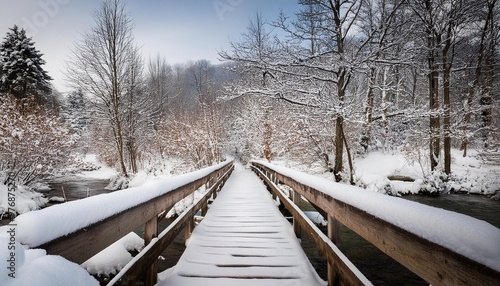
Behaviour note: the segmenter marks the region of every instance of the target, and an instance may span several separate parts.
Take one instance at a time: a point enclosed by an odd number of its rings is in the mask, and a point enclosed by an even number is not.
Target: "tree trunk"
[[[430,71],[428,75],[429,87],[429,101],[430,117],[429,121],[430,133],[430,142],[429,146],[430,156],[431,171],[435,170],[439,163],[440,147],[440,123],[439,110],[438,73],[436,65],[437,56],[436,49],[436,38],[432,35],[432,31],[430,29],[428,32],[427,42],[429,51],[428,58],[428,66]]]
[[[335,140],[335,152],[334,173],[335,181],[338,182],[342,180],[341,171],[342,173],[343,165],[343,149],[344,145],[343,134],[343,117],[339,114],[336,119]]]
[[[490,25],[490,18],[492,22],[494,11],[494,7],[496,3],[496,0],[488,1],[488,11],[487,18],[482,29],[477,57],[477,60],[474,78],[472,84],[468,90],[467,99],[465,105],[465,111],[463,131],[463,137],[461,147],[463,151],[463,157],[467,157],[467,152],[469,141],[468,136],[472,114],[471,107],[473,100],[474,94],[478,90],[482,72],[482,65],[484,54],[485,44],[485,40],[489,30],[493,28]]]
[[[482,132],[483,148],[489,148],[490,139],[490,135],[492,120],[493,88],[493,83],[495,64],[495,55],[496,43],[494,21],[494,5],[496,4],[496,0],[494,0],[488,3],[489,14],[488,12],[487,22],[489,22],[489,29],[487,33],[488,37],[488,50],[485,59],[485,68],[486,70],[485,79],[484,93],[480,99],[481,109]]]
[[[343,132],[344,121],[343,114],[337,114],[336,122],[335,151],[334,173],[335,181],[338,182],[342,179],[341,173],[343,169],[343,151],[344,147]],[[340,57],[339,61],[343,60],[344,49],[343,26],[342,28],[343,21],[340,14],[341,1],[337,0],[334,1],[330,0],[329,4],[332,11],[335,25],[337,51]],[[342,111],[344,102],[346,83],[346,69],[343,65],[338,68],[337,79],[337,98],[339,102],[339,110]],[[344,63],[340,62],[341,66]]]
[[[368,89],[366,98],[365,115],[365,126],[362,137],[360,145],[364,148],[365,153],[367,153],[371,140],[371,132],[373,117],[374,98],[373,87],[375,83],[376,79],[376,70],[373,66],[370,70],[370,74],[369,78]]]
[[[445,44],[442,50],[442,66],[443,88],[443,98],[444,116],[443,120],[444,142],[444,170],[445,174],[450,175],[451,173],[451,129],[450,131],[451,123],[451,115],[450,92],[450,78],[452,63],[449,59],[449,55],[448,54],[452,44],[451,23],[448,29],[446,40]]]

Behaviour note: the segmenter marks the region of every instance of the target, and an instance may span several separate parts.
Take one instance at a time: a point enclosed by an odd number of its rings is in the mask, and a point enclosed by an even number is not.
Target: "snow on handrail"
[[[56,205],[43,209],[26,213],[16,217],[13,223],[17,224],[17,241],[25,245],[32,247],[38,246],[45,243],[74,232],[138,205],[165,194],[173,190],[202,178],[227,165],[231,161],[226,161],[213,166],[189,173],[169,178],[153,180],[145,183],[144,185],[110,193],[98,195],[79,200]]]
[[[386,223],[388,227],[395,227],[394,230],[400,229],[451,251],[451,256],[455,253],[489,268],[495,277],[499,277],[500,267],[500,229],[484,221],[465,215],[378,193],[311,175],[284,167],[261,161],[254,161],[253,164],[269,171],[274,171],[276,176],[287,185],[291,183],[296,185],[297,191],[310,201],[316,204],[329,199],[354,207],[358,213],[366,213]],[[321,195],[317,197],[308,197],[304,190],[308,188]],[[433,255],[433,246],[429,244],[427,251],[431,252],[429,257]],[[457,265],[443,265],[442,267],[452,268]],[[366,226],[367,232],[371,232],[370,226]],[[480,271],[484,272],[488,269],[484,267]],[[324,209],[331,215],[331,211]]]

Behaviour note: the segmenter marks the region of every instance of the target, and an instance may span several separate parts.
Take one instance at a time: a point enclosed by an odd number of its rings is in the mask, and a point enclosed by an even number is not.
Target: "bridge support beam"
[[[298,222],[298,218],[296,214],[294,214],[294,219],[293,224],[294,232],[297,238],[301,238],[302,234],[301,228],[299,223]],[[293,202],[296,206],[300,206],[301,196],[298,192],[294,191],[292,191],[292,198]]]
[[[152,239],[158,236],[158,230],[157,217],[155,216],[146,222],[144,229],[144,235],[145,245],[148,245]],[[149,286],[154,286],[157,282],[157,274],[158,270],[157,259],[151,265],[146,268],[145,272],[144,281],[144,285]]]
[[[204,217],[207,213],[208,209],[208,201],[206,202],[202,205],[201,211],[201,215]]]
[[[194,229],[194,225],[195,225],[194,221],[194,217],[191,217],[185,228],[185,240],[188,240],[190,237]]]
[[[336,245],[338,246],[339,245],[341,240],[340,233],[340,224],[333,216],[329,215],[328,214],[327,234],[328,238]],[[328,284],[329,286],[334,285],[340,285],[340,274],[335,271],[335,266],[330,263],[328,263],[327,276],[328,280]]]

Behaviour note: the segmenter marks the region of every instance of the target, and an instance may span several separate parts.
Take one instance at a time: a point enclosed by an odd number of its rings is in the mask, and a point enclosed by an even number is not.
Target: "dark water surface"
[[[500,200],[494,200],[482,195],[456,194],[446,194],[438,197],[416,196],[406,196],[402,198],[440,208],[465,214],[490,223],[500,229]]]
[[[109,184],[109,180],[100,180],[82,179],[80,180],[74,180],[63,182],[57,182],[48,184],[54,189],[46,193],[46,196],[49,198],[55,196],[60,197],[64,197],[65,193],[67,201],[71,201],[81,199],[86,197],[91,196],[107,193],[111,192],[104,188]],[[64,194],[62,193],[64,188]]]

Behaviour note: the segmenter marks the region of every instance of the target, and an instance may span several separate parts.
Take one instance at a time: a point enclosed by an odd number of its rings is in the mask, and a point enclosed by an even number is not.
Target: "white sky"
[[[295,0],[137,0],[124,0],[127,9],[132,15],[135,25],[134,33],[137,43],[141,46],[145,59],[161,54],[170,64],[183,63],[190,60],[207,59],[214,63],[218,63],[217,50],[228,46],[229,39],[237,40],[240,35],[245,32],[249,21],[258,9],[268,21],[275,20],[281,10],[291,16],[300,8]],[[63,76],[64,65],[74,44],[94,23],[92,12],[100,6],[101,0],[0,0],[0,38],[3,39],[8,29],[16,24],[25,28],[34,41],[36,48],[42,52],[47,63],[44,67],[54,79],[53,83],[60,91],[65,91]]]

